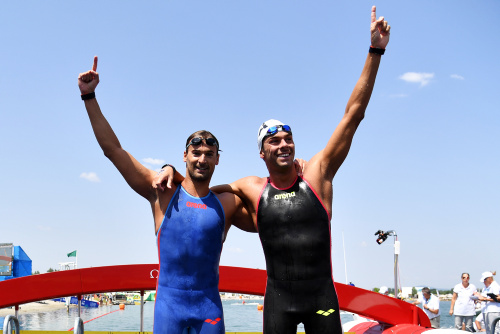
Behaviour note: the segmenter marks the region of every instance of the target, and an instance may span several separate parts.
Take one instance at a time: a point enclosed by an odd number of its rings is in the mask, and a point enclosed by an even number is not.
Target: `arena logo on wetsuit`
[[[317,312],[316,313],[324,316],[328,316],[332,313],[336,311],[332,309],[330,309],[327,311],[320,310]]]
[[[189,207],[201,209],[207,209],[207,205],[205,204],[194,203],[192,202],[187,201],[186,204],[187,207]]]
[[[209,323],[213,325],[217,324],[221,319],[222,318],[216,318],[215,320],[207,319],[204,321],[207,323]]]
[[[283,199],[287,199],[291,197],[295,197],[295,191],[293,191],[289,193],[278,194],[274,196],[274,199],[277,200]]]

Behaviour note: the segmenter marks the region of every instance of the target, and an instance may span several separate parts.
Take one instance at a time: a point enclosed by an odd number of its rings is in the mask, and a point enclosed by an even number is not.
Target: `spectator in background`
[[[381,288],[380,286],[379,293],[386,295],[389,295],[388,287],[386,286],[382,286]]]
[[[485,324],[483,319],[483,315],[484,314],[480,313],[479,314],[476,318],[474,326],[475,331],[478,332],[485,332]]]
[[[470,298],[477,292],[475,285],[469,283],[470,275],[467,273],[462,273],[461,278],[461,282],[454,287],[453,291],[453,295],[449,312],[450,316],[454,314],[455,316],[455,328],[462,331],[462,324],[465,323],[465,330],[473,333],[473,318],[475,314],[475,306],[474,299]]]
[[[484,283],[485,287],[480,295],[477,291],[475,295],[476,295],[480,301],[484,302],[483,305],[482,312],[484,320],[486,332],[488,334],[492,334],[496,332],[500,332],[497,327],[496,331],[492,327],[493,321],[498,317],[500,317],[500,286],[493,278],[494,273],[490,272],[483,272],[480,281]]]
[[[413,303],[414,305],[421,304],[423,310],[428,317],[431,323],[431,328],[440,328],[440,321],[439,298],[436,296],[432,295],[429,288],[427,287],[422,289],[422,294],[423,298]]]

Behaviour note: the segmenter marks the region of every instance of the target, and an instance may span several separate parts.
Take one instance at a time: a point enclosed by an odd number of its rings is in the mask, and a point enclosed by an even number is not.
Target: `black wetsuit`
[[[259,200],[257,214],[257,226],[265,255],[268,278],[264,302],[264,334],[281,334],[296,333],[298,324],[302,322],[307,334],[342,333],[338,301],[332,278],[331,255],[330,218],[319,198],[305,181],[299,177],[289,189],[277,189],[268,181]]]

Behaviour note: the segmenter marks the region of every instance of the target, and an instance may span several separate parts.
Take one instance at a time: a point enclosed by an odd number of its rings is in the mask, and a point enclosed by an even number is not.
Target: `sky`
[[[461,272],[469,272],[476,287],[483,271],[500,270],[498,241],[500,170],[499,60],[500,1],[423,0],[418,2],[396,1],[289,1],[267,0],[237,1],[96,1],[76,2],[46,1],[3,2],[0,11],[0,50],[0,242],[21,246],[32,260],[33,270],[44,272],[72,259],[65,255],[77,249],[78,268],[158,262],[150,203],[133,192],[102,152],[95,139],[77,86],[77,74],[91,69],[94,55],[99,56],[100,83],[96,90],[98,102],[125,149],[147,167],[155,170],[168,162],[183,171],[182,155],[186,138],[193,132],[204,128],[216,134],[223,150],[211,184],[228,183],[249,175],[268,176],[265,166],[259,157],[256,143],[258,127],[267,119],[276,118],[292,126],[297,156],[307,160],[322,149],[342,117],[348,99],[362,69],[370,43],[370,13],[372,4],[391,26],[391,39],[382,60],[373,94],[348,156],[333,181],[332,244],[333,277],[340,283],[351,282],[364,289],[394,285],[394,237],[378,246],[374,233],[378,230],[395,230],[402,248],[399,256],[400,285],[450,289],[460,281]],[[265,269],[265,263],[258,235],[232,228],[224,245],[220,265]]]

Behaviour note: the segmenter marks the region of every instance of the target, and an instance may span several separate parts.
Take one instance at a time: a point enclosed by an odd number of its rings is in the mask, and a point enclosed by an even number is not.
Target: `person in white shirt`
[[[462,324],[465,323],[465,330],[473,333],[473,318],[475,314],[475,303],[473,298],[471,298],[477,290],[474,284],[469,284],[470,275],[467,273],[462,273],[461,278],[462,282],[456,285],[453,290],[453,295],[449,312],[450,316],[454,314],[455,316],[455,329],[462,330]]]
[[[490,272],[483,272],[482,276],[480,281],[484,283],[485,287],[481,294],[477,293],[475,294],[478,298],[478,300],[485,302],[482,311],[486,330],[486,334],[500,333],[497,325],[496,331],[492,328],[493,322],[496,318],[500,317],[500,286],[493,278],[494,273]]]
[[[422,294],[423,298],[413,303],[415,305],[421,303],[422,308],[425,313],[428,317],[431,323],[431,328],[440,328],[440,317],[439,302],[439,298],[431,294],[430,289],[426,287],[422,289]]]
[[[383,286],[379,289],[379,293],[384,294],[382,295],[387,295],[388,297],[389,293],[388,288],[387,286]]]

